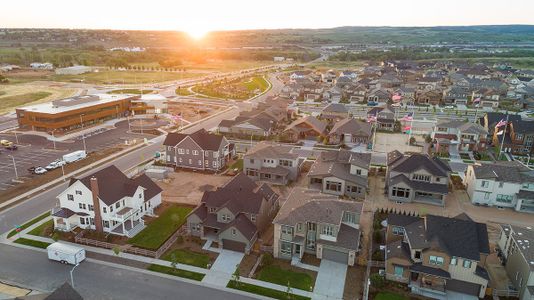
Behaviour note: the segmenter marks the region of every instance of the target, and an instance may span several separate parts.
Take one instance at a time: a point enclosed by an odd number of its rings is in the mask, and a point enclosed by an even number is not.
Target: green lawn
[[[34,92],[17,95],[9,96],[5,96],[0,98],[0,110],[16,107],[22,106],[29,103],[34,102],[52,95],[52,93],[40,91],[36,91],[38,92]]]
[[[50,215],[50,212],[47,212],[33,219],[22,225],[21,226],[21,231],[42,220]],[[18,232],[14,229],[9,233],[7,237],[9,238],[13,236]]]
[[[80,82],[82,81],[86,83],[97,84],[125,84],[148,83],[160,82],[191,78],[202,76],[206,74],[200,73],[176,72],[136,71],[100,71],[77,75],[51,75],[50,79],[54,81]]]
[[[38,236],[44,236],[44,235],[46,228],[53,227],[54,221],[52,220],[50,220],[42,224],[28,232],[28,234]]]
[[[175,249],[163,255],[161,259],[173,262],[172,261],[173,254],[175,256],[176,262],[180,263],[194,266],[202,268],[207,268],[207,266],[210,262],[210,258],[209,255],[192,251],[185,249]]]
[[[269,86],[268,82],[261,76],[255,76],[249,81],[245,81],[243,84],[248,90],[252,92],[258,89],[262,92],[264,92]]]
[[[293,294],[289,294],[289,295],[285,292],[271,289],[245,283],[238,283],[232,280],[228,283],[227,287],[230,288],[239,290],[251,293],[268,297],[276,299],[291,300],[302,300],[311,299],[311,298]]]
[[[174,206],[170,207],[138,234],[129,240],[128,243],[135,246],[151,250],[156,250],[179,228],[186,222],[186,217],[193,208],[181,206]]]
[[[238,171],[242,171],[243,169],[243,159],[239,159],[233,163],[230,167],[229,169],[231,170],[238,169]]]
[[[310,287],[314,286],[313,278],[309,275],[305,273],[296,272],[284,269],[277,266],[264,266],[260,271],[257,277],[258,281],[259,280],[265,281],[285,286],[289,283],[291,287],[296,288],[307,291],[310,291]]]
[[[24,238],[20,238],[16,240],[13,242],[20,244],[34,247],[39,248],[46,249],[50,244],[50,243],[38,241],[33,240]]]
[[[376,295],[375,300],[407,300],[409,299],[401,295],[390,292],[381,292]]]
[[[150,94],[154,92],[153,90],[149,90],[131,89],[121,89],[119,90],[114,90],[107,93],[110,94]]]
[[[190,89],[186,88],[177,88],[179,89],[175,89],[177,90],[175,91],[177,95],[186,96],[193,95],[193,93],[188,90]]]
[[[193,272],[185,270],[177,269],[170,267],[169,267],[153,264],[148,267],[148,270],[157,272],[171,275],[189,279],[198,281],[202,281],[205,275],[200,273]]]

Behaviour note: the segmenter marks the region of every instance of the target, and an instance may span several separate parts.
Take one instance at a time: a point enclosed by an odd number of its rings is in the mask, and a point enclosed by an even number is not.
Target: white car
[[[446,109],[453,109],[456,107],[449,105],[444,107]]]
[[[45,167],[45,169],[50,170],[52,170],[60,167],[66,164],[65,163],[65,162],[61,160],[57,160],[50,163],[50,164]]]
[[[40,174],[38,175],[46,173],[47,171],[46,169],[41,167],[37,167],[34,171],[35,174]]]

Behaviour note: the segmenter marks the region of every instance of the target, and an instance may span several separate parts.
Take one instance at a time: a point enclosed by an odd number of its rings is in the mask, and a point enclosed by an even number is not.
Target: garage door
[[[345,253],[334,250],[333,249],[323,248],[322,255],[322,259],[325,259],[337,262],[344,264],[348,264],[348,253]]]
[[[225,239],[222,240],[223,245],[223,249],[231,250],[241,252],[245,252],[246,244],[244,243],[239,242]]]

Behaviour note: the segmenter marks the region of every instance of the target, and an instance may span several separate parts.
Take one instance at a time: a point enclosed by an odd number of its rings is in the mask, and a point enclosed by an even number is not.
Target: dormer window
[[[223,214],[221,217],[223,221],[227,222],[230,221],[230,216],[226,214]]]
[[[329,225],[325,225],[324,227],[323,225],[322,231],[321,233],[328,236],[334,236],[334,230],[333,226]]]
[[[413,174],[412,179],[414,180],[421,181],[430,182],[431,177],[429,175],[419,174]]]
[[[78,190],[76,190],[75,193],[77,195],[82,195],[82,191]]]

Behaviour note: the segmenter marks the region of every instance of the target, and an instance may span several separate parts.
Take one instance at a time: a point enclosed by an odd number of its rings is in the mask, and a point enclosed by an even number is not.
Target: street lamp
[[[81,125],[82,131],[82,139],[83,143],[84,151],[87,152],[85,139],[85,135],[83,131],[84,129],[83,122],[83,118],[84,114],[80,114]]]
[[[7,155],[12,158],[13,165],[15,173],[16,179],[18,179],[18,174],[16,166],[15,160],[13,155]]]
[[[17,132],[15,131],[13,131],[15,135],[16,143],[17,144],[19,144],[18,135],[17,137]]]
[[[56,129],[52,130],[52,132],[53,140],[52,138],[53,143],[53,147],[55,151],[56,149],[56,145],[55,136],[54,132],[55,134]]]
[[[71,282],[71,286],[74,288],[73,272],[75,269],[75,268],[79,266],[79,263],[77,263],[70,271]]]

